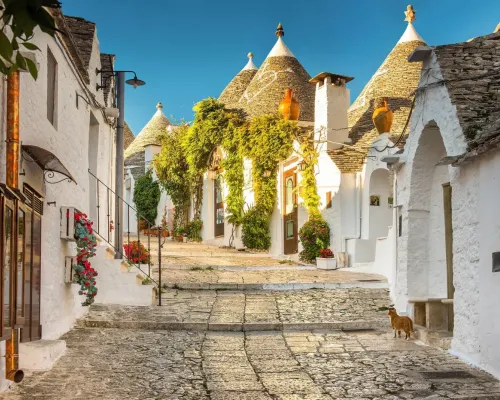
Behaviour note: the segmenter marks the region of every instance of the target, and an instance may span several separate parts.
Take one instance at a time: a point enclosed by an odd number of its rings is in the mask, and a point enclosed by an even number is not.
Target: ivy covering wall
[[[195,117],[191,127],[182,127],[163,137],[162,148],[154,163],[160,181],[175,205],[175,218],[184,225],[188,224],[187,212],[192,204],[193,214],[193,221],[199,220],[201,212],[204,176],[210,165],[211,158],[218,148],[222,149],[224,156],[218,168],[222,171],[227,188],[227,194],[224,200],[228,222],[235,227],[242,225],[242,240],[245,247],[265,250],[269,249],[271,242],[269,224],[276,202],[279,188],[277,187],[279,164],[291,156],[294,141],[298,141],[306,164],[302,177],[303,189],[301,193],[310,216],[319,217],[320,200],[317,192],[314,168],[318,161],[318,157],[312,134],[305,134],[296,122],[283,120],[278,114],[258,116],[249,121],[238,111],[225,109],[225,105],[212,97],[195,104]],[[245,208],[243,193],[244,181],[244,158],[252,160],[252,178],[255,202]]]

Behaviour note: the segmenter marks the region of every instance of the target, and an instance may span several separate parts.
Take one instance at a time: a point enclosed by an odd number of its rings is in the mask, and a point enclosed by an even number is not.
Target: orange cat
[[[414,332],[413,327],[413,323],[410,317],[404,316],[399,316],[394,308],[390,308],[388,314],[391,320],[391,325],[394,331],[394,338],[396,338],[396,331],[398,332],[398,336],[401,337],[401,331],[405,331],[405,339],[408,340],[410,339],[410,332]]]

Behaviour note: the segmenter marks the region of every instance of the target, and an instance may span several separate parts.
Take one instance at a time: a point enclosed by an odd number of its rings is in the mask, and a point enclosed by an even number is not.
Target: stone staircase
[[[95,299],[95,304],[110,304],[136,306],[146,306],[156,304],[156,289],[154,285],[143,285],[142,280],[143,276],[137,268],[133,266],[129,267],[125,260],[114,259],[115,251],[104,241],[98,241],[99,244],[96,250],[96,255],[92,262],[92,266],[98,273],[98,294]]]

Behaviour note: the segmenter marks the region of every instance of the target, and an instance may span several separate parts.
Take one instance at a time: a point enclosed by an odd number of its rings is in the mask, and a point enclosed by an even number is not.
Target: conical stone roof
[[[157,111],[126,150],[125,153],[125,160],[136,153],[145,151],[145,146],[154,144],[159,145],[160,143],[158,138],[161,134],[165,133],[168,126],[172,125],[168,118],[163,114],[163,107],[161,103],[158,103],[156,107]]]
[[[124,126],[124,150],[126,150],[135,139],[135,137],[128,124],[125,121]]]
[[[387,97],[389,108],[395,113],[391,133],[394,141],[399,138],[408,119],[413,99],[409,94],[418,87],[420,78],[422,63],[408,62],[408,56],[419,46],[425,45],[424,41],[416,31],[412,23],[415,19],[413,8],[409,19],[407,16],[408,27],[396,45],[366,85],[361,93],[348,110],[349,138],[353,141],[349,144],[355,148],[347,147],[330,151],[331,157],[341,172],[350,173],[361,171],[368,150],[372,143],[379,135],[373,124],[372,117],[374,109],[374,104],[380,97]],[[405,135],[398,144],[400,148],[405,144],[405,136],[409,133],[408,127]]]
[[[278,39],[275,45],[240,98],[238,104],[249,116],[277,113],[279,104],[284,97],[285,90],[289,88],[293,89],[295,99],[299,102],[300,108],[300,113],[299,120],[304,121],[314,121],[314,106],[315,86],[309,82],[310,76],[293,54],[284,43],[282,37],[284,33],[280,23],[276,33]]]
[[[238,108],[238,102],[241,97],[251,81],[257,72],[257,68],[253,62],[253,54],[249,52],[248,56],[249,60],[245,66],[231,81],[226,87],[220,95],[218,100],[225,104],[227,108]]]

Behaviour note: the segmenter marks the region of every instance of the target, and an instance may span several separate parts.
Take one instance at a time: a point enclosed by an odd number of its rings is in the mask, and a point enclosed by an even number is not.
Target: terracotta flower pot
[[[373,114],[372,119],[377,130],[379,134],[390,133],[393,121],[393,112],[388,106],[386,97],[377,100],[376,107]]]
[[[293,97],[293,89],[286,89],[284,99],[280,103],[278,110],[285,120],[298,120],[300,113],[300,108],[299,104]]]

